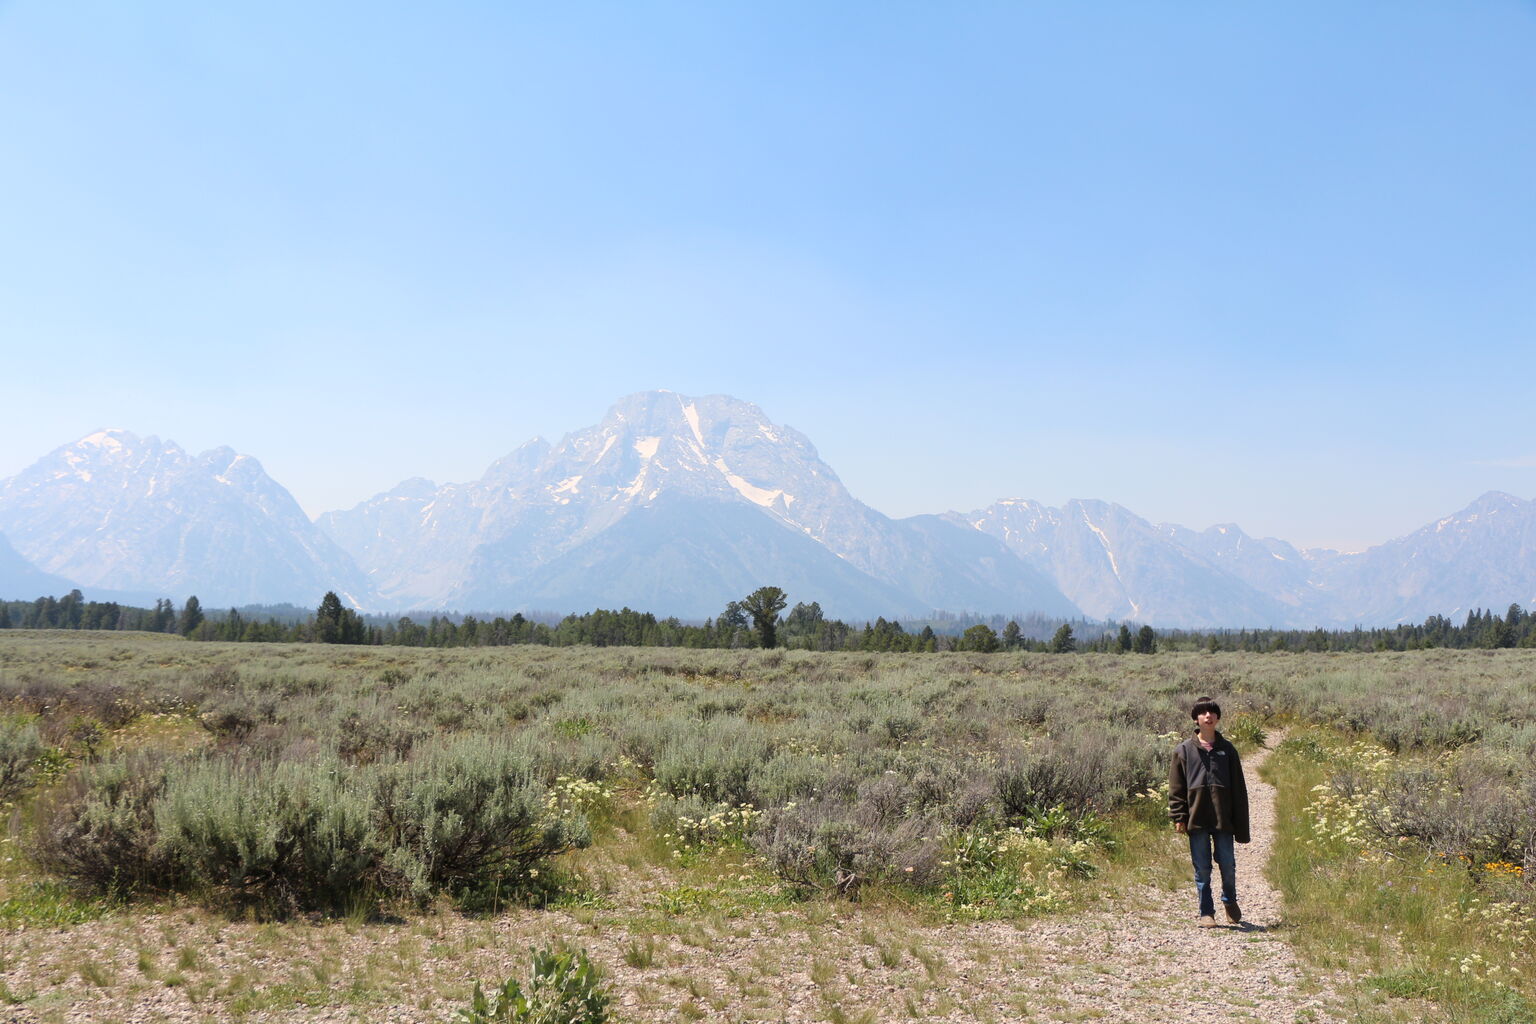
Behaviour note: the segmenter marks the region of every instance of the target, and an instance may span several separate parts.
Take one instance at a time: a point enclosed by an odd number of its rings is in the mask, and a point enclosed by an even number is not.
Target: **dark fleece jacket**
[[[1195,736],[1187,739],[1175,749],[1170,766],[1169,783],[1169,814],[1174,823],[1184,822],[1191,829],[1202,828],[1232,832],[1237,843],[1250,842],[1249,808],[1246,783],[1237,751],[1218,731],[1211,751],[1205,751]]]

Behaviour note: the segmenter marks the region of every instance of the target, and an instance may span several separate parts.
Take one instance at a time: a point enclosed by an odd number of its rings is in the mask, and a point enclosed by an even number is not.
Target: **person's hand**
[[[1181,834],[1187,834],[1187,824],[1181,821],[1173,823],[1176,833]]]

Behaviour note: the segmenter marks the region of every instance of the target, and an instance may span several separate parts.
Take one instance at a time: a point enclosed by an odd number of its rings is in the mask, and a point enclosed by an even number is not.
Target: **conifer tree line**
[[[157,600],[152,608],[85,600],[81,591],[23,601],[0,601],[0,628],[137,631],[176,634],[193,640],[452,647],[531,645],[646,646],[706,648],[759,648],[920,653],[941,651],[1148,654],[1161,650],[1332,652],[1400,651],[1439,648],[1536,648],[1536,612],[1512,603],[1504,613],[1475,608],[1461,623],[1436,614],[1421,623],[1370,629],[1286,629],[1156,630],[1148,625],[1044,618],[1036,615],[982,618],[941,612],[908,625],[881,617],[859,625],[825,617],[818,602],[797,603],[784,614],[788,596],[778,587],[761,587],[700,625],[625,608],[554,617],[432,614],[423,623],[408,617],[366,615],[346,607],[335,592],[328,592],[312,614],[289,606],[249,606],[244,609],[206,610],[194,595],[179,610],[170,599]]]

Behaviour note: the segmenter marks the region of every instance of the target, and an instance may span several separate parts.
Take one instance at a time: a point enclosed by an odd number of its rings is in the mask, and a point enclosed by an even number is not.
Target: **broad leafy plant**
[[[597,968],[582,950],[532,950],[532,973],[526,992],[517,978],[509,978],[488,997],[477,980],[471,999],[471,1006],[457,1015],[458,1024],[606,1024],[610,1000]]]

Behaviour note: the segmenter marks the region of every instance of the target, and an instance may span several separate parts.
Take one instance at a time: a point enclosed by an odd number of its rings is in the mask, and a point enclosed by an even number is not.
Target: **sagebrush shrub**
[[[1041,810],[1060,805],[1080,814],[1090,810],[1102,813],[1115,809],[1166,777],[1169,749],[1152,736],[1118,730],[1101,733],[1093,744],[1087,746],[1074,737],[1066,740],[1050,738],[1029,746],[1011,756],[996,772],[996,794],[1006,816],[1021,819]]]
[[[101,892],[143,889],[174,889],[182,880],[179,867],[159,844],[153,807],[165,788],[167,759],[162,755],[141,752],[91,765],[74,774],[44,802],[39,824],[29,850],[39,865],[56,874],[75,879]]]
[[[35,722],[25,718],[7,717],[0,720],[0,802],[12,801],[30,785],[33,768],[45,748]]]
[[[362,707],[351,710],[342,715],[335,727],[335,750],[341,758],[352,764],[368,764],[384,760],[398,759],[407,756],[417,739],[417,730],[391,708],[386,708],[375,700]]]
[[[421,901],[440,891],[453,892],[526,876],[528,870],[547,857],[590,844],[590,831],[582,815],[548,815],[545,789],[535,782],[532,766],[508,745],[485,737],[471,737],[419,753],[413,760],[385,766],[379,771],[377,788],[379,836],[386,851],[384,862],[394,889]]]
[[[694,794],[710,802],[734,804],[753,802],[752,776],[769,756],[770,744],[763,732],[737,720],[711,720],[691,735],[678,735],[669,740],[656,756],[654,771],[656,784],[665,791],[675,795]]]
[[[198,720],[206,729],[217,737],[244,740],[258,725],[275,721],[278,711],[277,698],[252,693],[219,690],[210,695],[200,706]]]
[[[751,772],[750,787],[754,802],[762,806],[775,806],[809,797],[826,783],[830,760],[824,755],[793,749],[780,749]]]
[[[895,878],[921,885],[931,882],[937,875],[942,846],[940,836],[944,826],[937,816],[922,810],[917,794],[910,780],[895,773],[866,778],[853,785],[834,785],[820,797],[775,808],[763,814],[750,841],[779,876],[793,883],[852,896],[870,882]]]
[[[412,761],[354,767],[326,755],[322,746],[291,747],[292,758],[248,760],[226,754],[195,756],[173,763],[139,757],[113,761],[78,773],[52,802],[36,843],[38,859],[49,869],[99,888],[197,891],[231,905],[280,915],[302,910],[346,911],[378,895],[423,902],[441,893],[470,893],[505,882],[520,883],[545,858],[591,841],[584,816],[550,811],[547,790],[533,780],[530,766],[505,745],[485,738],[470,738],[431,748]]]
[[[367,780],[340,763],[286,761],[274,763],[238,764],[221,759],[180,764],[168,772],[164,792],[154,804],[158,850],[178,866],[192,885],[228,894],[236,906],[253,905],[278,913],[301,909],[344,909],[368,888],[380,851],[373,827],[373,805]]]
[[[1426,765],[1392,771],[1378,783],[1343,771],[1332,781],[1336,791],[1347,796],[1358,793],[1368,798],[1370,828],[1385,839],[1410,838],[1446,857],[1466,856],[1479,865],[1488,861],[1523,863],[1536,840],[1536,783],[1511,774],[1482,758],[1456,761],[1449,769]]]

